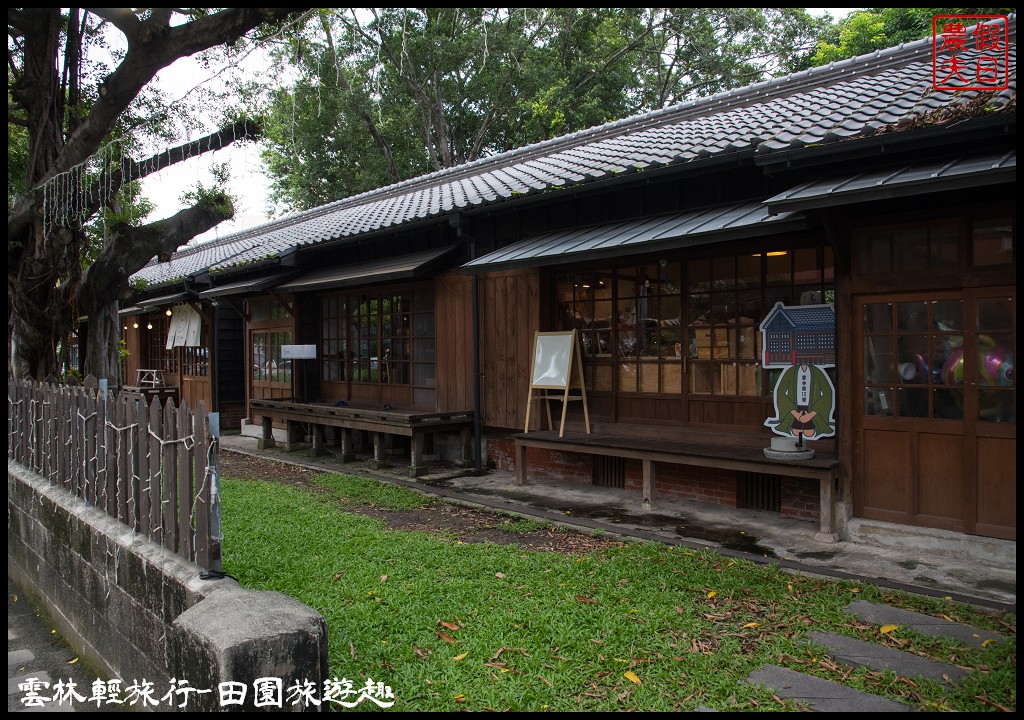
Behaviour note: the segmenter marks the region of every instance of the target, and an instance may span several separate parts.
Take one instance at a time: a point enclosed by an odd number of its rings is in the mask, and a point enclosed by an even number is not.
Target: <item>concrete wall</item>
[[[209,694],[191,694],[187,710],[282,710],[274,707],[256,708],[253,703],[255,679],[264,677],[281,678],[284,688],[307,681],[322,689],[327,675],[327,627],[322,615],[284,594],[242,589],[233,579],[201,580],[199,567],[135,534],[119,522],[9,460],[8,497],[8,567],[10,576],[46,609],[63,634],[91,664],[124,681],[121,688],[136,680],[153,681],[159,698],[170,686],[170,679],[187,680],[191,687],[212,690]],[[228,680],[248,686],[244,705],[221,707],[219,686]],[[305,709],[285,704],[284,710]]]

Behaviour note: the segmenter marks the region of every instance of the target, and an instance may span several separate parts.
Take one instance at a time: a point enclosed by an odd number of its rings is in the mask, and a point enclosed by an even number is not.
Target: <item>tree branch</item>
[[[138,42],[130,42],[124,60],[99,86],[99,100],[64,147],[47,175],[38,181],[41,182],[82,162],[98,148],[103,136],[146,84],[150,82],[157,72],[182,57],[188,56],[216,45],[232,43],[256,26],[263,22],[282,19],[305,8],[287,9],[233,8],[179,26],[171,27],[160,20],[160,14],[155,14],[138,34]]]
[[[146,32],[138,31],[139,41],[130,45],[124,60],[100,85],[100,98],[45,172],[29,178],[37,187],[26,197],[20,199],[9,213],[8,230],[9,238],[17,237],[27,228],[43,197],[38,188],[47,180],[80,164],[96,151],[106,133],[138,93],[160,70],[178,59],[219,44],[233,42],[260,23],[282,19],[306,9],[273,8],[269,9],[236,8],[227,10],[172,28],[167,25],[167,13],[156,13],[146,24]],[[127,26],[133,33],[131,21],[110,10],[101,10],[97,14],[113,23]],[[23,12],[22,23],[36,22],[31,14]]]
[[[125,37],[130,45],[137,37],[143,24],[135,14],[128,8],[89,8],[89,12],[108,22],[118,29]]]
[[[87,313],[105,305],[109,300],[112,293],[117,294],[127,285],[130,277],[148,263],[153,257],[171,253],[194,237],[214,227],[221,222],[232,217],[235,213],[226,195],[221,197],[225,204],[205,202],[180,211],[172,217],[140,227],[121,226],[93,264],[83,272],[78,296],[80,310]]]

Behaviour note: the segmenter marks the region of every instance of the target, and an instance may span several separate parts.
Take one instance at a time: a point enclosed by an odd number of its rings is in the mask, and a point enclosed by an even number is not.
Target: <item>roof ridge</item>
[[[933,38],[927,37],[839,61],[702,97],[687,100],[665,108],[656,109],[465,163],[364,192],[263,223],[202,244],[187,247],[175,253],[175,257],[187,257],[201,251],[260,236],[332,213],[358,207],[370,202],[384,201],[458,181],[476,177],[489,170],[506,169],[533,160],[547,158],[558,152],[574,149],[606,138],[622,136],[681,121],[698,118],[782,97],[787,97],[819,87],[895,68],[908,66],[924,56],[930,57]],[[1009,34],[1015,38],[1015,14],[1009,14]]]

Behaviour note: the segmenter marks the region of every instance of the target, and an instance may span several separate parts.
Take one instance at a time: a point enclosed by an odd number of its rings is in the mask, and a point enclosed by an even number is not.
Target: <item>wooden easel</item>
[[[539,332],[535,333],[534,356],[528,398],[524,433],[529,431],[532,400],[562,400],[562,412],[558,436],[563,437],[568,404],[572,400],[582,400],[586,431],[590,433],[589,415],[579,342],[576,330],[560,332]],[[549,404],[545,403],[549,429],[554,429]],[[579,394],[569,394],[574,385],[578,386]],[[574,370],[577,378],[574,384],[572,377]]]

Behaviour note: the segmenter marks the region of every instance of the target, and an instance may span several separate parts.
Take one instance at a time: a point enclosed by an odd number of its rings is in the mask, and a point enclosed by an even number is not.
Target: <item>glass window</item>
[[[148,349],[144,368],[160,370],[167,374],[174,374],[178,372],[178,359],[177,354],[173,348],[169,349],[166,347],[170,325],[170,318],[162,313],[145,319],[143,326],[145,334],[144,346]]]
[[[1014,259],[1015,233],[1012,218],[1005,218],[987,219],[975,222],[972,231],[972,261],[975,266],[987,266],[1012,263]]]
[[[253,382],[276,383],[291,383],[291,360],[281,358],[281,346],[291,344],[291,333],[286,331],[282,332],[266,331],[268,332],[252,332]]]
[[[861,274],[917,272],[955,268],[959,265],[959,225],[954,221],[945,220],[924,224],[897,226],[886,229],[874,229],[854,234],[854,242],[859,260],[857,268]]]
[[[964,418],[963,377],[963,302],[957,299],[932,301],[914,300],[865,304],[862,314],[864,344],[863,349],[865,413],[869,415],[956,419]]]
[[[384,290],[321,298],[321,380],[326,382],[389,383],[434,389],[435,384],[434,365],[434,301],[432,288],[421,288],[410,292]]]
[[[690,393],[730,396],[757,396],[769,391],[760,368],[760,322],[777,299],[790,304],[818,304],[834,288],[823,279],[832,277],[831,254],[825,255],[817,248],[795,250],[777,250],[769,254],[724,255],[681,262],[666,258],[649,264],[626,264],[557,275],[555,285],[559,329],[576,329],[579,333],[589,391],[678,395],[687,385]]]

